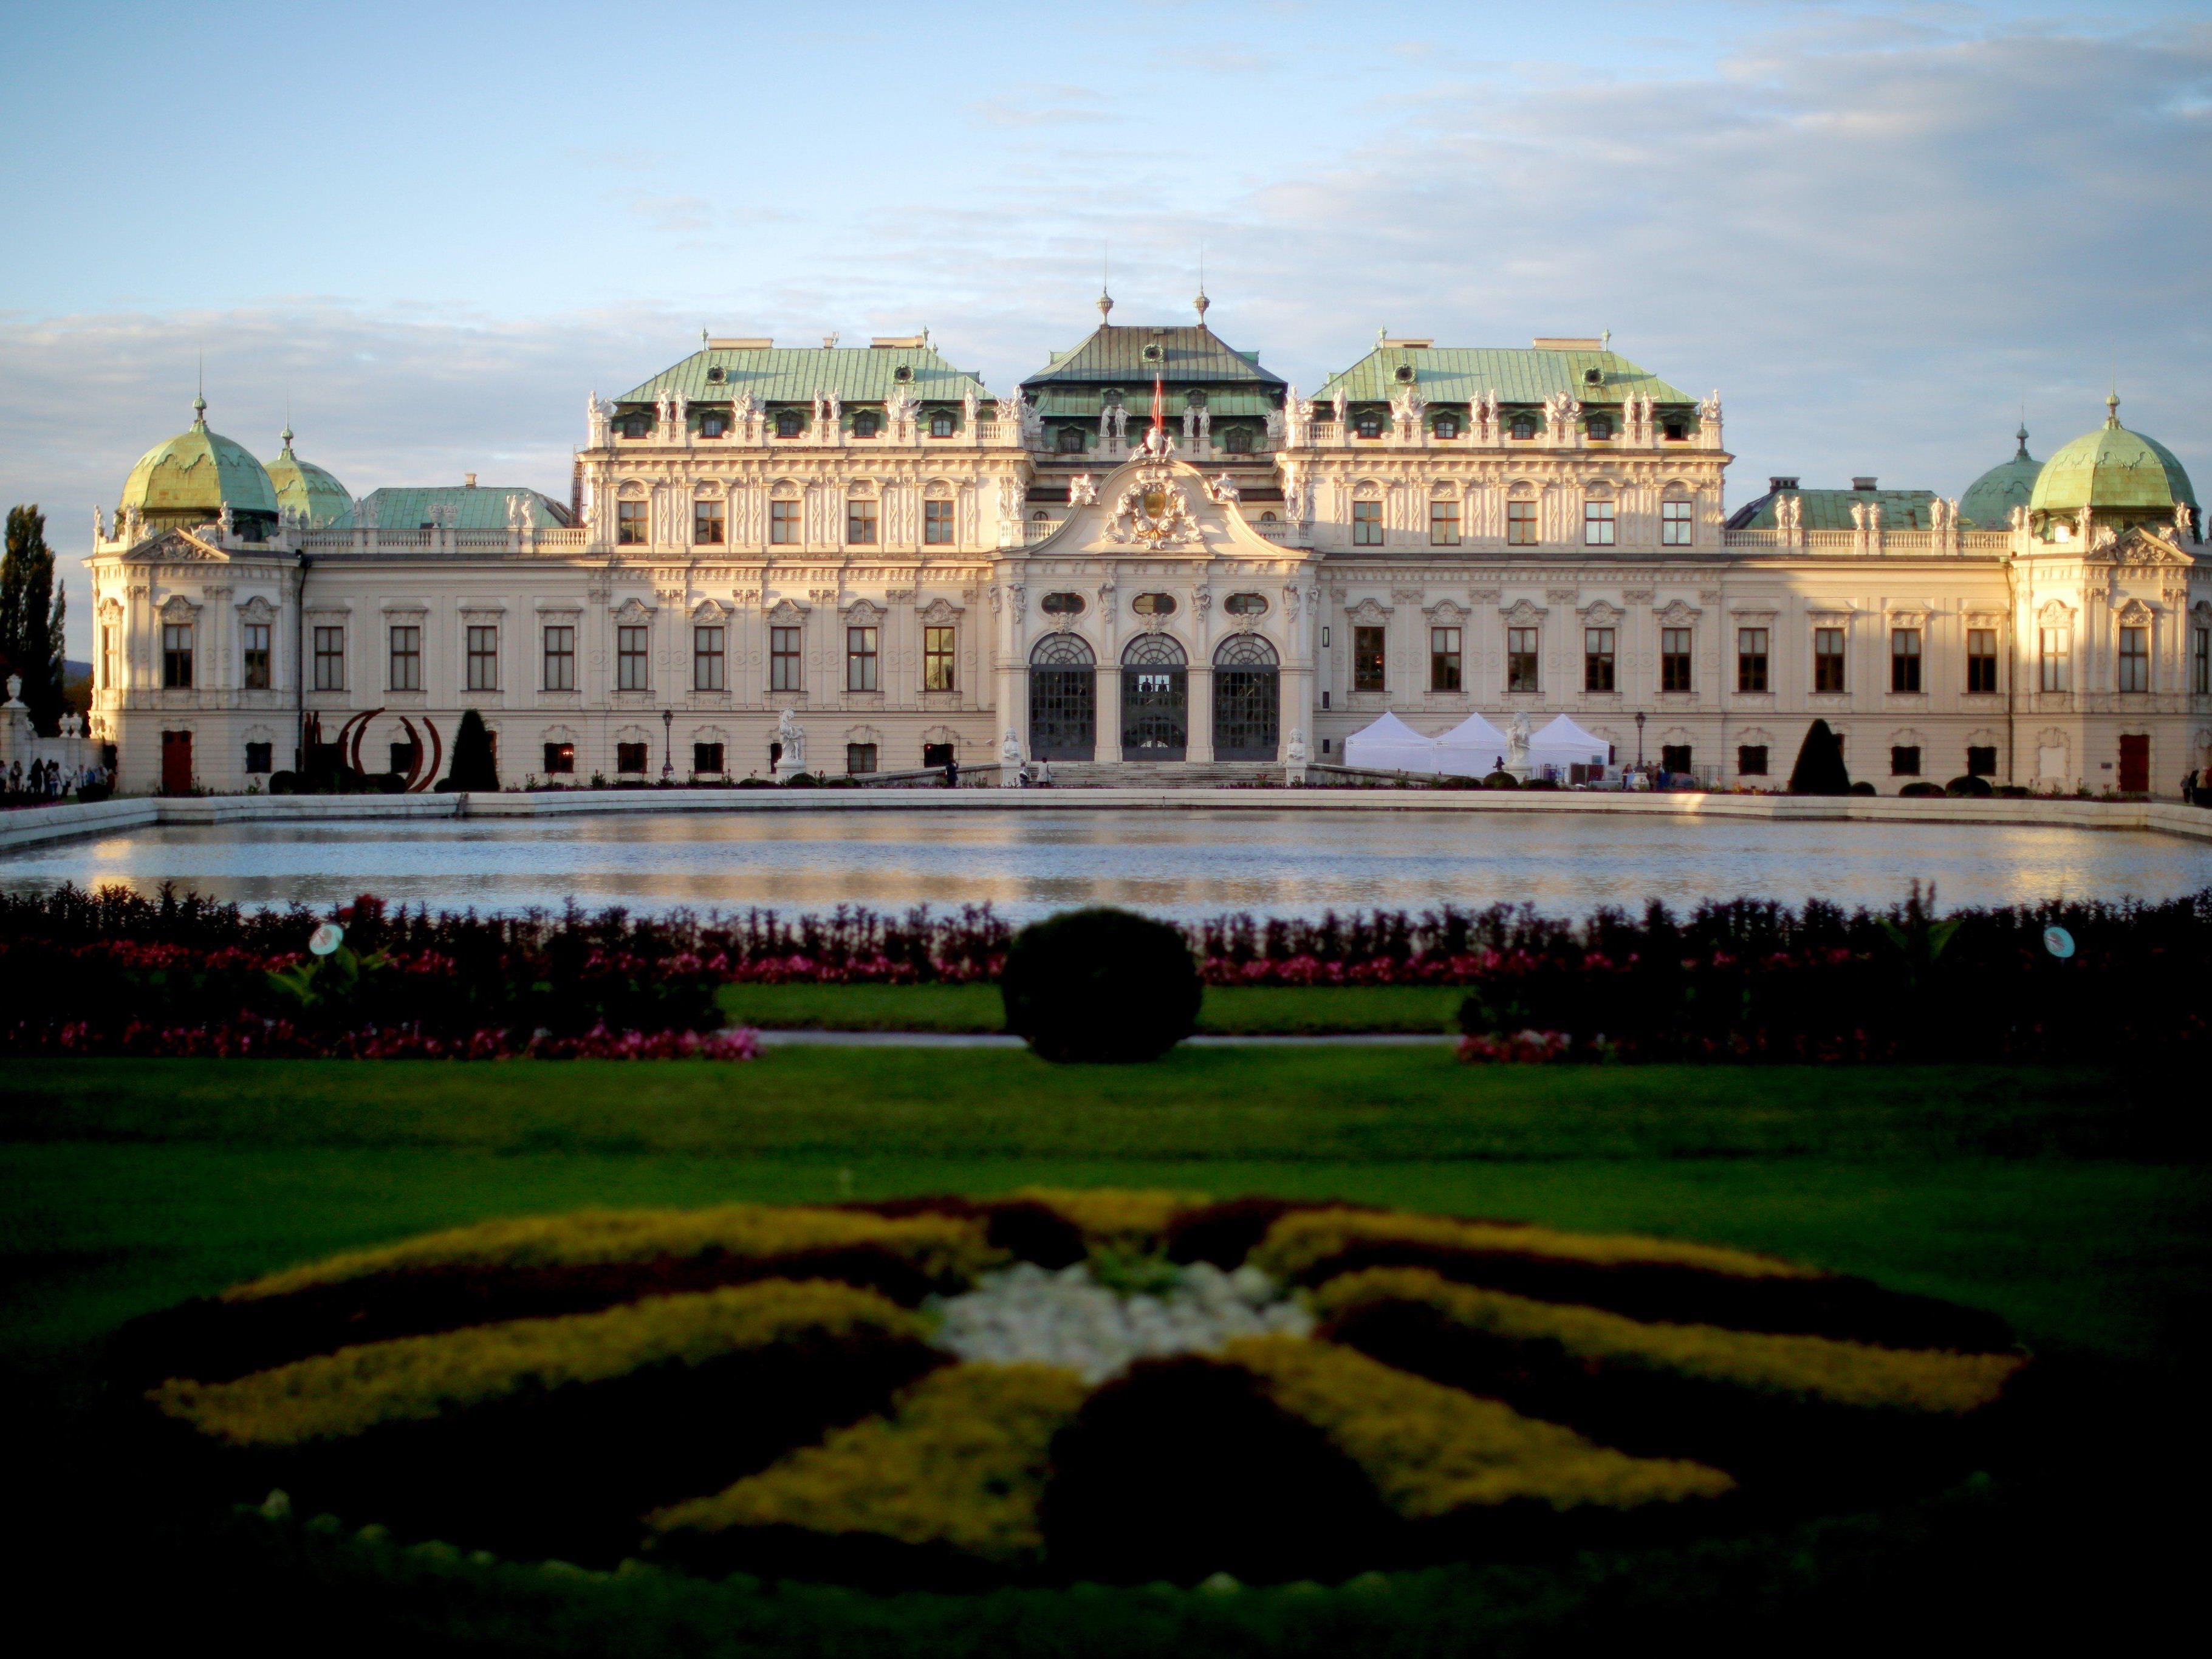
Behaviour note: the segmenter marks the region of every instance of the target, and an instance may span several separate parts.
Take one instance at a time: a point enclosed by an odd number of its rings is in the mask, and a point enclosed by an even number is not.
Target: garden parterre
[[[466,1227],[275,1274],[140,1322],[119,1350],[148,1431],[184,1479],[240,1500],[281,1487],[298,1505],[466,1547],[608,1565],[633,1555],[696,1570],[961,1588],[1009,1580],[1312,1577],[1559,1548],[1667,1518],[1818,1503],[1833,1480],[1816,1446],[1844,1425],[1870,1480],[1902,1491],[1975,1456],[2025,1362],[1990,1317],[1744,1251],[1327,1204],[1155,1192],[1033,1190],[1001,1199],[582,1215]],[[1109,1294],[1130,1304],[1108,1365],[1041,1363],[1024,1350],[1053,1310],[1001,1306],[1001,1349],[966,1359],[947,1336],[964,1305],[1012,1273],[1098,1318]],[[1297,1308],[1297,1318],[1255,1325],[1251,1309]],[[1528,1266],[1565,1276],[1532,1291]],[[1735,1412],[1756,1431],[1714,1433]],[[571,1299],[549,1313],[549,1283]]]

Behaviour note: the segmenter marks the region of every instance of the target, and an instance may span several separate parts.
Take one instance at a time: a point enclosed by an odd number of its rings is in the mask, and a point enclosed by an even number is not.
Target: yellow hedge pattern
[[[1205,1206],[1210,1200],[1204,1194],[1156,1189],[1060,1189],[1030,1188],[1016,1192],[1012,1196],[1040,1201],[1074,1223],[1083,1231],[1091,1248],[1140,1255],[1155,1253],[1164,1247],[1165,1230],[1179,1214]]]
[[[986,1243],[980,1219],[934,1214],[888,1218],[858,1212],[734,1204],[702,1210],[586,1210],[558,1216],[503,1219],[424,1235],[386,1246],[348,1252],[264,1277],[225,1291],[225,1300],[242,1301],[272,1297],[396,1270],[463,1265],[510,1268],[580,1265],[696,1255],[716,1249],[739,1259],[757,1259],[818,1248],[875,1243],[901,1255],[927,1273],[965,1278],[1010,1258]]]
[[[1826,1276],[1819,1270],[1773,1258],[1721,1247],[1636,1237],[1568,1233],[1537,1226],[1510,1225],[1418,1214],[1334,1209],[1291,1212],[1276,1221],[1249,1259],[1278,1277],[1289,1278],[1352,1245],[1373,1243],[1401,1243],[1443,1248],[1510,1251],[1606,1267],[1640,1264],[1678,1266],[1750,1278],[1815,1279]]]
[[[1223,1357],[1256,1373],[1275,1401],[1322,1429],[1370,1478],[1390,1507],[1412,1521],[1436,1519],[1469,1507],[1534,1499],[1559,1510],[1593,1505],[1616,1509],[1718,1496],[1735,1486],[1731,1476],[1686,1461],[1635,1457],[1595,1443],[1564,1427],[1525,1418],[1498,1401],[1483,1399],[1394,1370],[1349,1350],[1296,1338],[1260,1337],[1233,1340]]]
[[[918,1546],[945,1546],[995,1563],[1017,1564],[1036,1559],[1044,1545],[1037,1512],[1048,1473],[1047,1455],[1053,1436],[1074,1417],[1091,1389],[1079,1374],[1058,1367],[1027,1363],[1005,1365],[971,1364],[934,1373],[907,1391],[890,1417],[854,1425],[715,1494],[670,1507],[647,1517],[652,1529],[665,1535],[686,1530],[709,1533],[781,1525],[825,1534],[866,1534]]]
[[[1417,1302],[1456,1322],[1515,1342],[1556,1341],[1573,1358],[1679,1373],[1763,1393],[1853,1407],[1962,1414],[1992,1402],[2026,1361],[2014,1355],[1899,1350],[1811,1335],[1748,1333],[1705,1325],[1651,1323],[1583,1306],[1538,1301],[1454,1283],[1426,1269],[1385,1268],[1341,1275],[1314,1293],[1315,1310],[1324,1319],[1379,1302]]]
[[[173,1378],[149,1395],[162,1412],[222,1441],[241,1446],[282,1447],[355,1435],[389,1421],[428,1421],[527,1389],[607,1381],[665,1361],[693,1364],[790,1340],[872,1334],[921,1340],[927,1331],[925,1321],[874,1293],[828,1281],[768,1281],[703,1293],[658,1297],[594,1314],[518,1321],[358,1346],[216,1384]]]

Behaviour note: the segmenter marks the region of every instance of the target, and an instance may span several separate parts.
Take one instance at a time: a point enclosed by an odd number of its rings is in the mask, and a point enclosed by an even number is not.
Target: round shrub
[[[1555,779],[1548,777],[1531,777],[1521,785],[1523,789],[1540,791],[1555,791],[1560,787]]]
[[[1954,777],[1945,787],[1945,793],[1954,798],[1988,799],[1993,794],[1992,787],[1986,779],[1970,775]]]
[[[1516,789],[1521,787],[1520,781],[1510,773],[1501,769],[1486,775],[1482,781],[1482,787],[1490,789]]]
[[[1946,793],[1943,787],[1928,781],[1923,780],[1905,786],[1899,791],[1900,797],[1911,798],[1942,798]]]
[[[802,771],[795,774],[788,780],[787,787],[797,788],[819,787],[820,781],[810,773]]]
[[[1879,793],[1876,787],[1870,781],[1863,780],[1852,783],[1846,793],[1855,796],[1872,797]]]
[[[1007,1029],[1026,1038],[1033,1052],[1054,1062],[1130,1062],[1158,1059],[1192,1032],[1203,990],[1189,948],[1176,927],[1138,915],[1102,906],[1065,913],[1027,927],[1016,936],[1006,957],[1001,984]]]

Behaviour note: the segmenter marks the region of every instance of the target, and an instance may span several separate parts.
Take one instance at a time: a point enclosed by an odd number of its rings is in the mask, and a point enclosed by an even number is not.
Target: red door
[[[162,732],[161,788],[165,794],[188,794],[192,787],[192,736],[189,732]]]
[[[2119,738],[2118,791],[2124,794],[2146,794],[2149,789],[2148,739],[2147,735],[2124,735]]]

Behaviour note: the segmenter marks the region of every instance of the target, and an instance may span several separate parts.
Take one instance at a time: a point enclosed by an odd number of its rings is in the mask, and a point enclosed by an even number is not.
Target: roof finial
[[[204,398],[204,350],[198,354],[198,386],[194,404],[195,419],[194,423],[196,427],[204,427],[205,411],[207,405]]]
[[[1106,325],[1114,304],[1109,291],[1110,258],[1110,244],[1102,244],[1102,281],[1101,292],[1097,303],[1102,319],[1102,326]]]
[[[2120,401],[2115,389],[2110,392],[2106,401],[2108,411],[2106,425],[2110,428],[2118,428],[2119,424],[2117,412]]]
[[[1194,302],[1201,328],[1205,326],[1205,316],[1210,306],[1210,301],[1206,294],[1204,283],[1204,262],[1203,247],[1201,243],[1199,254],[1199,273],[1198,291]]]
[[[1610,327],[1601,330],[1601,349],[1609,352],[1610,331]]]

